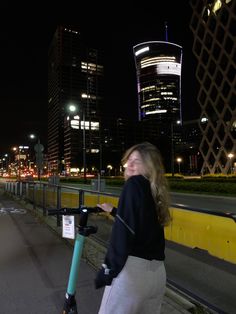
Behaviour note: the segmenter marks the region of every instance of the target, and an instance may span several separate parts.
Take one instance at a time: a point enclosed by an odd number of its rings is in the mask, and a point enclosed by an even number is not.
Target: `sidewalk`
[[[45,224],[37,216],[33,215],[30,210],[23,214],[9,214],[11,213],[0,214],[0,295],[0,313],[23,314],[56,314],[61,313],[64,301],[73,250],[73,247],[64,239]],[[79,313],[84,314],[97,314],[102,297],[103,289],[95,290],[94,285],[95,269],[83,260],[80,265],[79,276],[76,291],[76,300]],[[161,314],[169,314],[188,313],[193,306],[192,304],[168,288],[164,298]],[[24,206],[0,194],[0,208],[24,208]]]

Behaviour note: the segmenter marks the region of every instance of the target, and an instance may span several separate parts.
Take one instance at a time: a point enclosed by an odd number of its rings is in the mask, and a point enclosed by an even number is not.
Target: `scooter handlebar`
[[[92,213],[96,213],[103,212],[103,211],[100,207],[96,206],[94,207],[90,207],[83,205],[78,208],[68,208],[68,207],[57,209],[47,209],[47,214],[50,215],[69,215],[80,214],[85,212]]]

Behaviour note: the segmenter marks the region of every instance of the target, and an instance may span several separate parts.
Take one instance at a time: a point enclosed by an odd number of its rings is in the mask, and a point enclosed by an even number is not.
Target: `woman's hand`
[[[114,206],[112,204],[108,203],[104,203],[102,204],[97,204],[97,206],[103,210],[103,211],[108,212],[110,213],[112,210]]]

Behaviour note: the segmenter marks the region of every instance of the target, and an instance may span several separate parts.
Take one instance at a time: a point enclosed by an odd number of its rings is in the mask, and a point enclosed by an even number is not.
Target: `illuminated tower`
[[[181,106],[181,75],[182,53],[182,47],[173,43],[160,41],[151,41],[139,44],[133,47],[136,68],[138,99],[138,104],[139,120],[154,120],[160,124],[169,124],[176,121],[182,121]]]
[[[200,149],[203,159],[202,173],[230,173],[235,170],[234,162],[236,155],[236,0],[216,0],[212,1],[206,0],[192,0],[191,4],[193,12],[190,27],[194,35],[193,51],[198,63],[196,71],[196,77],[200,87],[198,93],[198,101],[201,107],[200,127],[202,134],[202,140],[200,145]]]
[[[177,123],[182,126],[181,97],[181,78],[182,56],[182,47],[173,43],[161,41],[150,41],[141,43],[133,47],[133,52],[135,60],[137,83],[138,105],[139,120],[143,125],[147,139],[157,145],[160,149],[163,156],[167,163],[166,168],[174,174],[174,163],[176,147],[177,142],[181,141],[180,128],[177,129]]]

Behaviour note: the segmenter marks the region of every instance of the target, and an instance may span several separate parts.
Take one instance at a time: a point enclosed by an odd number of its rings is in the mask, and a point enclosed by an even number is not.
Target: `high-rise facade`
[[[48,80],[48,153],[49,170],[52,172],[71,174],[72,170],[79,172],[84,168],[86,169],[92,167],[99,168],[100,138],[100,114],[104,101],[104,71],[103,67],[102,56],[98,50],[88,47],[82,38],[78,30],[74,28],[59,26],[56,30],[51,43],[49,51]]]
[[[176,44],[166,41],[151,41],[141,43],[133,47],[133,52],[135,61],[137,84],[138,106],[139,121],[144,125],[150,141],[156,144],[160,147],[165,160],[169,160],[169,164],[166,169],[174,172],[175,144],[178,140],[179,135],[177,123],[182,124],[181,97],[181,78],[182,56],[182,47]]]
[[[181,76],[182,54],[182,47],[178,45],[168,42],[155,41],[151,42],[144,42],[133,47],[135,60],[137,80],[138,104],[139,120],[154,120],[158,123],[166,123],[179,120],[182,120],[181,107]]]
[[[202,139],[200,145],[200,151],[203,159],[203,163],[201,171],[203,174],[208,173],[222,173],[226,174],[235,171],[234,163],[236,155],[236,0],[191,0],[191,6],[193,12],[190,27],[194,36],[193,51],[198,63],[196,71],[196,76],[199,84],[198,101],[201,107],[200,127],[202,134]]]

